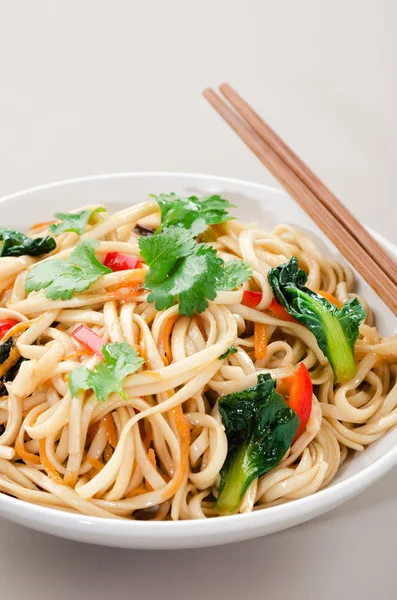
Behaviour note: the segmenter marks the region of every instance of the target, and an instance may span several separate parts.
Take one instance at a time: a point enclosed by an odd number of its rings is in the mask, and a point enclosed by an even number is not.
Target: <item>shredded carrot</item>
[[[107,298],[120,301],[127,301],[125,302],[133,301],[142,293],[143,289],[143,282],[129,286],[124,285],[124,286],[119,288],[118,290],[109,292],[106,294]]]
[[[99,421],[97,421],[89,426],[87,432],[87,442],[90,446],[98,430],[99,426]]]
[[[266,325],[261,323],[255,322],[254,327],[254,340],[255,360],[261,360],[265,358],[267,349],[267,329]]]
[[[206,333],[203,321],[201,317],[197,316],[195,317],[195,321],[204,339],[206,339]]]
[[[43,407],[38,411],[37,412],[32,419],[31,418],[30,425],[31,427],[34,426],[36,422],[40,415],[44,413],[47,409],[47,407]]]
[[[40,464],[40,458],[39,456],[29,452],[22,446],[17,442],[16,441],[15,447],[15,451],[18,455],[25,463]]]
[[[176,321],[177,321],[178,317],[179,316],[174,316],[169,319],[165,327],[164,336],[164,341],[165,355],[167,359],[169,364],[171,363],[172,359],[172,351],[170,341],[171,333]]]
[[[101,420],[106,432],[107,438],[110,445],[114,448],[117,446],[117,434],[115,425],[112,414],[108,413]]]
[[[145,436],[143,440],[143,444],[146,450],[148,450],[151,443],[153,439],[153,433],[151,425],[149,424],[148,430],[146,431]]]
[[[153,312],[152,314],[145,318],[145,322],[148,324],[150,324],[154,319],[156,315],[156,312]]]
[[[337,307],[340,308],[344,305],[343,304],[340,300],[330,293],[326,291],[322,290],[312,290],[326,299]]]
[[[140,342],[140,352],[139,352],[142,358],[144,359],[145,363],[148,363],[148,357],[147,350],[144,338],[144,336],[142,336]]]
[[[75,487],[78,478],[78,474],[73,472],[71,472],[66,475],[65,476],[63,480],[63,484],[67,485],[73,488]]]
[[[109,443],[108,443],[105,448],[103,454],[106,461],[107,462],[109,461],[113,454],[112,448],[111,447]]]
[[[119,283],[108,288],[107,298],[123,301],[134,301],[136,297],[141,294],[144,288],[144,279],[146,271],[143,269],[135,269],[128,274],[120,283]]]
[[[149,448],[149,449],[147,452],[147,454],[149,461],[152,465],[152,466],[156,468],[157,464],[156,463],[156,459],[155,452],[153,448]]]
[[[43,229],[47,228],[51,225],[57,222],[55,221],[57,220],[53,220],[51,221],[43,222],[39,222],[35,224],[31,227],[32,231],[34,229]]]
[[[147,493],[148,491],[148,490],[141,487],[137,487],[129,492],[126,497],[126,498],[130,498]]]
[[[40,451],[39,451],[41,463],[50,478],[52,479],[57,483],[63,483],[67,484],[66,478],[64,482],[49,459],[46,452],[45,443],[45,438],[40,439]]]
[[[161,354],[161,358],[164,365],[164,366],[168,366],[169,364],[167,357],[163,354]]]
[[[183,413],[182,407],[179,405],[171,410],[179,437],[181,454],[179,467],[175,472],[175,474],[171,484],[167,491],[163,495],[163,499],[167,499],[176,493],[181,485],[188,463],[190,442],[191,438],[190,431],[190,427]]]
[[[70,354],[65,357],[65,360],[74,360],[81,357],[82,356],[87,354],[87,352],[88,351],[80,349],[82,350],[78,350]]]
[[[88,457],[87,460],[93,467],[95,469],[99,472],[104,466],[104,464],[100,461],[94,458]]]

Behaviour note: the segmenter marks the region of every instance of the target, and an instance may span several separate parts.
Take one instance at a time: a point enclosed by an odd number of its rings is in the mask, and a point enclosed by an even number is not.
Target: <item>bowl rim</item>
[[[225,533],[233,527],[233,531],[244,529],[252,530],[254,523],[258,525],[284,521],[279,516],[299,522],[312,513],[313,517],[344,502],[375,482],[397,463],[397,444],[358,472],[344,480],[333,484],[309,496],[278,505],[245,513],[224,516],[218,520],[213,518],[193,520],[167,521],[140,521],[92,516],[60,510],[27,502],[0,492],[0,517],[6,510],[6,518],[27,509],[31,515],[28,520],[36,519],[43,524],[56,515],[57,526],[64,529],[81,525],[97,528],[97,533],[109,534],[109,526],[118,537],[129,537],[135,533],[157,535],[166,538],[173,532],[177,535],[204,537],[211,533],[215,535]],[[290,197],[283,189],[243,179],[200,173],[164,171],[139,171],[135,172],[123,172],[77,177],[35,186],[1,197],[0,206],[5,202],[38,192],[76,184],[125,178],[164,177],[179,179],[193,178],[197,180],[223,184],[227,183],[248,188],[265,191],[282,196]],[[391,252],[397,256],[397,246],[369,227],[368,230]]]

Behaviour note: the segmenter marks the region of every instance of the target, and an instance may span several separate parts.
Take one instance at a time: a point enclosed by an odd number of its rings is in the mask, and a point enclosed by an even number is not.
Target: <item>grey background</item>
[[[0,1],[0,196],[49,181],[100,173],[146,170],[176,170],[220,174],[272,184],[272,178],[202,100],[201,88],[229,80],[262,114],[361,219],[397,243],[395,194],[397,70],[396,4],[394,0],[291,0],[199,1],[179,0],[135,2],[88,0],[50,1],[30,0]],[[251,542],[205,550],[165,552],[122,551],[76,544],[39,534],[0,520],[0,595],[6,599],[28,594],[30,599],[109,598],[245,599],[266,598],[299,600],[345,598],[382,600],[396,598],[395,540],[397,535],[397,472],[396,468],[371,489],[340,508],[297,528]]]

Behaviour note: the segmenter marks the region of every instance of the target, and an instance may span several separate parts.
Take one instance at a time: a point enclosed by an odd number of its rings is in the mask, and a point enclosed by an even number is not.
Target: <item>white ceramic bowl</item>
[[[40,531],[75,540],[117,547],[152,549],[164,549],[202,547],[244,540],[268,534],[299,524],[331,509],[351,498],[370,485],[397,463],[397,428],[362,453],[352,456],[343,466],[330,486],[306,498],[252,513],[205,520],[172,522],[117,521],[63,512],[30,504],[0,493],[0,516]],[[319,246],[329,255],[339,257],[338,252],[290,197],[284,192],[248,182],[211,176],[167,173],[133,173],[80,179],[43,186],[3,198],[0,202],[0,225],[23,230],[35,222],[48,220],[56,210],[65,212],[86,204],[99,203],[108,206],[111,211],[144,200],[149,193],[174,192],[184,194],[219,193],[237,205],[236,216],[245,222],[257,221],[261,228],[270,230],[278,223],[290,223],[308,231]],[[368,286],[358,276],[357,288],[368,300],[375,311],[378,327],[383,334],[395,333],[397,320]],[[397,257],[397,248],[385,240],[377,236],[393,255]]]

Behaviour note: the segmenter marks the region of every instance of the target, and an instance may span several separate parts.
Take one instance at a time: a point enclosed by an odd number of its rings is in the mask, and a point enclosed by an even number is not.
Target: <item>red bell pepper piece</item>
[[[294,443],[303,432],[309,419],[312,407],[313,385],[308,371],[304,363],[300,363],[298,370],[290,377],[287,378],[282,381],[283,387],[286,386],[288,394],[288,404],[291,409],[295,411],[298,416],[300,423],[293,442]]]
[[[271,303],[268,308],[274,315],[280,319],[287,321],[292,322],[298,323],[298,321],[291,316],[284,308],[284,307],[279,304],[275,298],[274,297]]]
[[[4,319],[0,320],[0,339],[2,339],[6,332],[10,330],[13,327],[18,324],[18,321],[13,319]]]
[[[261,292],[255,291],[251,291],[245,290],[243,294],[242,304],[249,307],[254,308],[261,302],[263,294]]]
[[[104,340],[88,327],[85,325],[80,325],[73,331],[72,336],[75,340],[79,342],[84,348],[96,354],[102,358],[104,358],[101,350],[105,342],[103,341]]]
[[[268,308],[275,316],[283,320],[297,323],[297,321],[279,304],[274,297]],[[262,299],[263,293],[256,291],[250,291],[246,290],[243,294],[242,304],[249,307],[254,308],[259,305]]]
[[[119,271],[141,268],[142,264],[139,258],[134,257],[120,252],[111,252],[106,254],[105,259],[103,264],[114,272]]]

